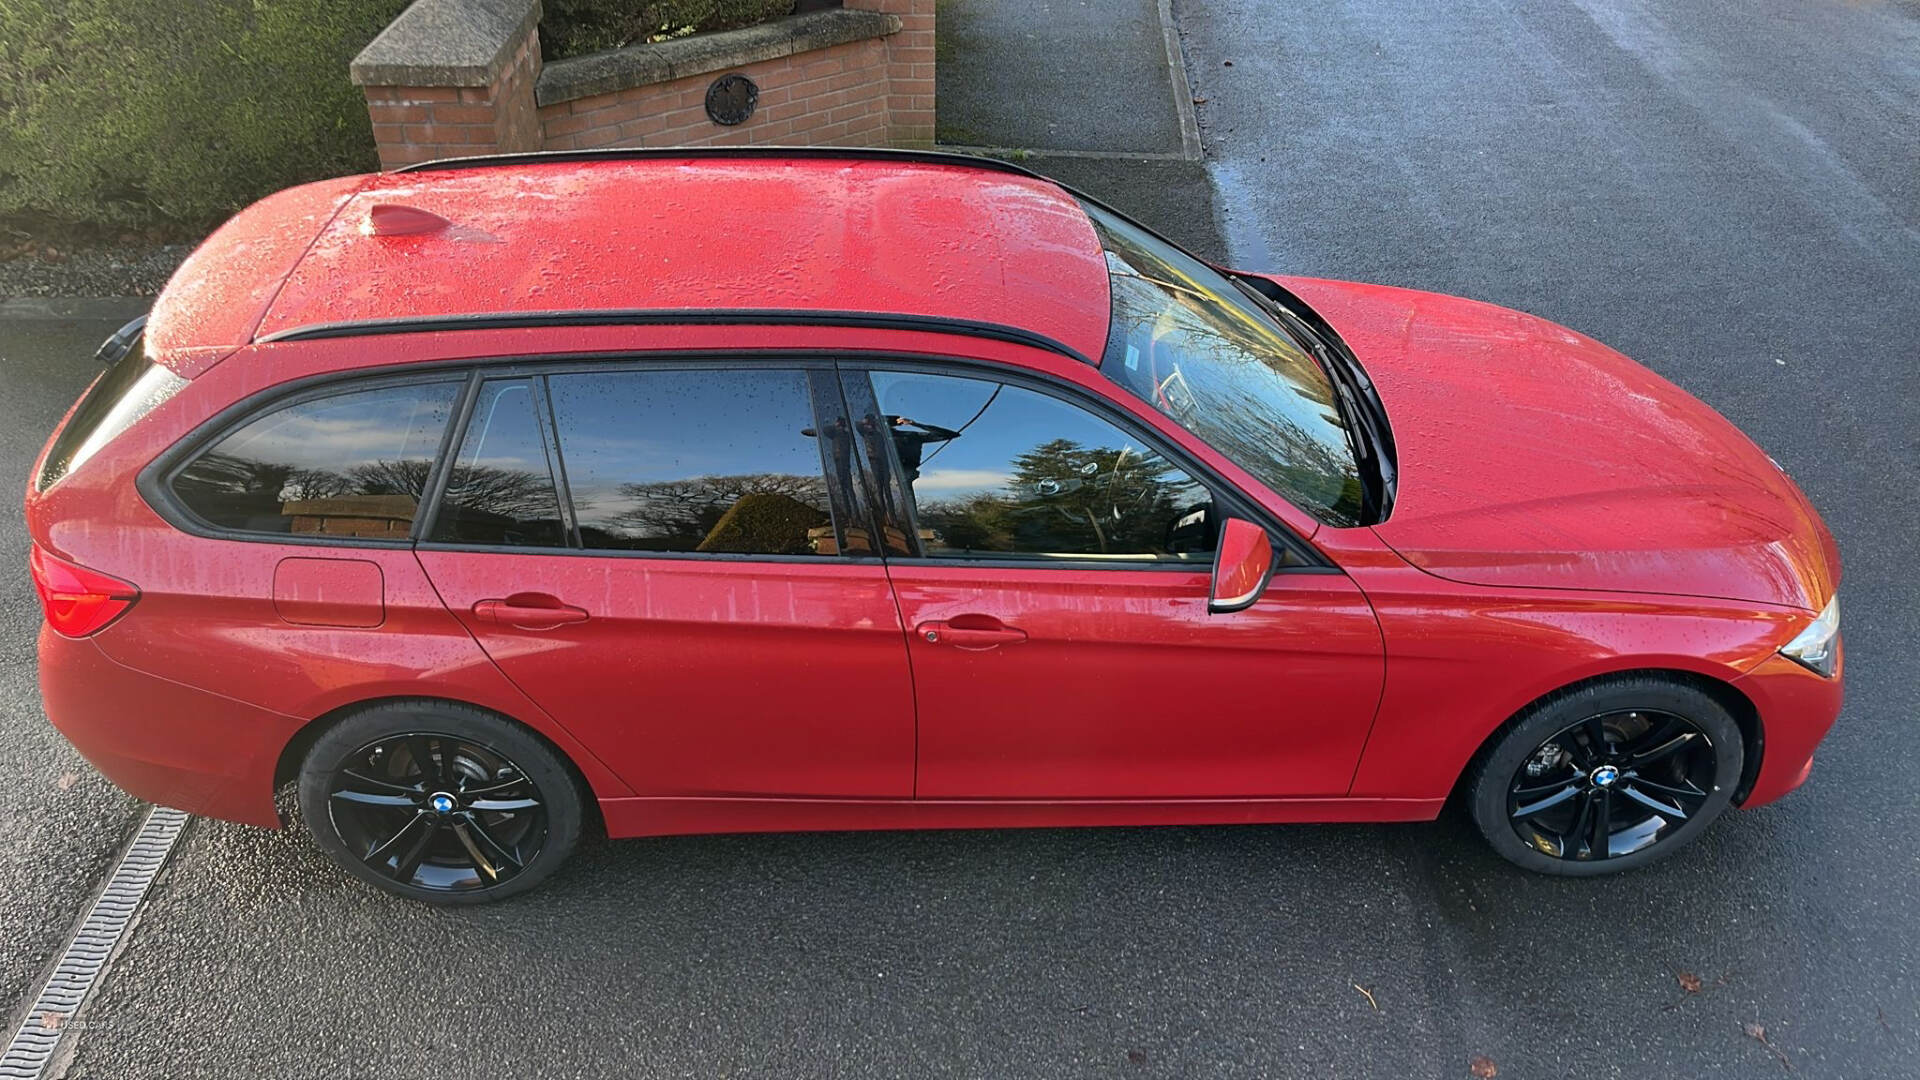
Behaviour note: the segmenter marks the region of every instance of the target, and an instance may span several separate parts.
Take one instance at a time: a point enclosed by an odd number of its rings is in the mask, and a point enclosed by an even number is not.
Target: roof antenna
[[[360,231],[366,236],[398,236],[427,234],[448,228],[452,223],[437,214],[408,205],[389,203],[376,203],[370,209]]]

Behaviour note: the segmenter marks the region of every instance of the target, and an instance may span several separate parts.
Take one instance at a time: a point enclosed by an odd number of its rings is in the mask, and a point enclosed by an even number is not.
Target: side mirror
[[[1244,519],[1230,518],[1222,524],[1213,572],[1208,610],[1213,613],[1237,612],[1252,606],[1263,593],[1274,568],[1274,556],[1271,539],[1263,528]]]

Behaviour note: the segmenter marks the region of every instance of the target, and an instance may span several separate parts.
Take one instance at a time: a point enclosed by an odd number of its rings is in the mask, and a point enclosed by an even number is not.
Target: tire
[[[1742,774],[1744,746],[1738,722],[1713,696],[1687,682],[1635,675],[1589,684],[1550,695],[1509,722],[1469,772],[1466,791],[1471,817],[1495,851],[1518,866],[1541,873],[1585,877],[1630,870],[1664,858],[1694,840],[1729,804]],[[1607,825],[1594,825],[1604,812]]]
[[[472,706],[424,700],[375,705],[343,719],[317,740],[302,763],[298,784],[301,813],[318,846],[351,875],[399,896],[432,904],[461,905],[498,901],[534,888],[557,870],[581,837],[584,791],[567,762],[540,738],[515,722]]]

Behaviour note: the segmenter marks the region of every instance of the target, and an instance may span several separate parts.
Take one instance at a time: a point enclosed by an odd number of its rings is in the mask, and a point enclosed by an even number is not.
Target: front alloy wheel
[[[1502,855],[1524,867],[1554,874],[1586,876],[1643,865],[1688,842],[1728,805],[1741,773],[1743,746],[1738,724],[1719,701],[1693,685],[1646,677],[1596,684],[1551,698],[1511,726],[1476,767],[1469,792],[1472,812],[1483,834]]]
[[[1661,841],[1702,810],[1711,794],[1715,775],[1715,750],[1709,737],[1685,718],[1664,712],[1629,710],[1588,717],[1556,734],[1535,750],[1511,778],[1507,814],[1518,837],[1531,848],[1564,860],[1598,860],[1635,853]]]

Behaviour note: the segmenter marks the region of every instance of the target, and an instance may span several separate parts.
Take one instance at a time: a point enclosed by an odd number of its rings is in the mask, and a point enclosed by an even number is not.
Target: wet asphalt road
[[[1672,377],[1744,426],[1803,483],[1845,551],[1850,702],[1806,789],[1774,807],[1726,818],[1686,856],[1629,877],[1578,884],[1523,875],[1494,859],[1456,818],[1428,825],[719,837],[595,844],[535,896],[480,911],[437,911],[383,898],[333,872],[300,836],[197,821],[156,888],[133,939],[70,1037],[73,1076],[1224,1076],[1459,1077],[1483,1054],[1506,1076],[1787,1076],[1742,1024],[1757,1022],[1800,1077],[1900,1077],[1920,1073],[1920,751],[1916,737],[1915,451],[1920,412],[1920,31],[1911,6],[1766,0],[1700,15],[1681,3],[1349,5],[1279,17],[1253,0],[1177,0],[1223,204],[1227,247],[1245,265],[1458,292],[1535,311],[1606,340]],[[0,1000],[19,1003],[137,814],[44,726],[31,680],[31,591],[17,558],[0,562]],[[86,355],[109,323],[0,325],[0,454],[16,484],[45,431],[90,375]],[[0,551],[24,549],[12,496],[0,503]],[[1689,997],[1676,973],[1704,980]]]

